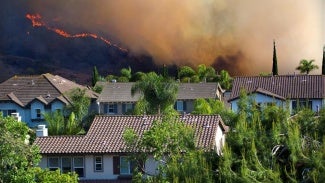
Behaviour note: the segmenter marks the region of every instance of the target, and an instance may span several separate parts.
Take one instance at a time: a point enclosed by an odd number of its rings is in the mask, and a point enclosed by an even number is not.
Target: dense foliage
[[[173,106],[176,100],[176,96],[178,89],[178,84],[173,79],[167,78],[157,74],[154,72],[150,72],[144,76],[142,80],[138,81],[132,86],[131,90],[131,94],[135,96],[135,93],[140,93],[142,97],[140,103],[135,107],[141,109],[136,109],[136,111],[142,111],[142,113],[153,114],[158,114],[166,112],[168,110],[173,109]]]
[[[220,182],[322,182],[325,177],[325,154],[324,137],[323,133],[324,129],[324,108],[321,112],[321,116],[317,117],[315,113],[306,108],[294,116],[290,116],[285,108],[280,108],[276,106],[266,106],[259,108],[253,101],[249,101],[246,95],[243,92],[239,103],[240,109],[237,120],[231,131],[227,136],[227,145],[219,162],[219,171],[218,178]]]
[[[71,104],[66,106],[63,111],[56,111],[45,113],[43,115],[48,124],[49,135],[72,135],[80,133],[84,133],[83,127],[87,127],[87,120],[92,120],[88,118],[91,114],[88,113],[88,109],[90,104],[90,98],[86,96],[86,90],[77,89],[73,89],[67,94],[71,100]]]
[[[133,181],[136,182],[213,182],[213,177],[214,173],[212,170],[212,157],[216,157],[216,153],[212,153],[207,156],[207,153],[195,148],[195,143],[194,132],[192,128],[179,121],[171,115],[172,116],[165,116],[164,119],[156,121],[155,122],[150,130],[146,131],[140,139],[132,129],[127,129],[124,133],[124,138],[128,146],[128,151],[133,152],[138,152],[137,154],[133,154],[132,158],[138,162],[141,161],[145,161],[150,155],[159,163],[157,175],[152,175],[149,173],[144,171],[140,171],[134,176]],[[142,175],[146,175],[144,180]]]
[[[63,182],[76,183],[78,180],[77,175],[73,173],[71,174],[62,174],[59,172],[51,172],[47,170],[43,170],[37,167],[36,166],[40,160],[41,156],[37,147],[31,144],[29,140],[31,132],[25,123],[19,122],[11,117],[4,118],[0,116],[0,179],[0,183],[42,183]]]

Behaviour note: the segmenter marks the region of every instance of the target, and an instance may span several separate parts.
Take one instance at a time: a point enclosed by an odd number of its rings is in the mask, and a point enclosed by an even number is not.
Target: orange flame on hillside
[[[110,43],[112,42],[108,40],[103,37],[99,36],[95,34],[89,33],[70,34],[69,33],[63,30],[56,28],[51,27],[41,20],[43,18],[38,14],[26,14],[26,18],[30,20],[31,20],[33,28],[34,27],[44,27],[51,31],[52,31],[60,35],[61,36],[68,38],[82,38],[89,37],[103,41],[107,45],[115,47],[124,52],[128,52],[128,50],[124,48],[120,47],[116,44]]]

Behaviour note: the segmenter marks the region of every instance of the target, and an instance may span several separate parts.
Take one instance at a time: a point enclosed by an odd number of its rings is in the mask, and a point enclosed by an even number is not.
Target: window
[[[299,100],[296,100],[292,101],[292,110],[294,114],[296,112],[303,108],[307,108],[312,109],[312,101],[303,99]]]
[[[62,160],[62,172],[64,173],[71,172],[72,168],[72,161],[70,157],[63,157]]]
[[[7,109],[9,110],[1,110],[1,111],[3,115],[3,117],[11,116],[12,113],[16,113],[16,110],[12,109]]]
[[[95,159],[94,163],[95,171],[103,171],[103,161],[102,156],[96,156]]]
[[[82,157],[49,157],[48,160],[48,166],[49,170],[55,170],[60,169],[62,172],[63,173],[74,171],[78,174],[79,177],[84,177],[84,158]]]
[[[48,160],[48,166],[49,170],[55,170],[60,169],[60,162],[58,157],[50,157]]]
[[[122,105],[122,109],[123,113],[128,113],[132,112],[134,108],[134,104],[130,103],[126,103]]]
[[[130,168],[130,162],[128,158],[129,157],[123,156],[121,156],[120,159],[120,174],[129,174],[131,173]]]
[[[114,156],[113,159],[113,174],[118,175],[120,175],[124,177],[127,177],[132,174],[135,167],[135,166],[139,166],[137,167],[140,171],[144,170],[144,162],[137,162],[140,164],[135,164],[135,162],[134,161],[130,161],[130,158],[127,156]]]
[[[83,157],[74,157],[73,160],[73,171],[75,171],[79,176],[80,177],[84,177],[84,163],[83,159],[84,161]]]
[[[36,118],[39,118],[37,119],[41,118],[41,109],[35,109],[36,114]]]
[[[108,107],[108,114],[116,114],[117,112],[117,104],[109,104]]]
[[[186,111],[186,102],[184,101],[176,101],[175,108],[177,111]]]

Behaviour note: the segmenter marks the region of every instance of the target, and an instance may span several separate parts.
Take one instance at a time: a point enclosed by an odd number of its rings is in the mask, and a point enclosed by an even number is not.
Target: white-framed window
[[[55,170],[60,169],[60,161],[59,157],[49,157],[48,160],[48,166],[49,170]]]
[[[35,109],[36,118],[38,119],[41,118],[41,109],[37,108],[39,109]]]
[[[131,174],[131,168],[130,164],[129,157],[125,156],[121,156],[120,159],[120,174],[124,174],[128,175]]]
[[[84,158],[82,157],[74,157],[73,160],[73,171],[75,171],[78,175],[80,177],[84,177]]]
[[[71,172],[72,168],[72,158],[70,157],[62,157],[61,160],[61,165],[62,165],[61,169],[63,173]]]
[[[49,170],[55,170],[60,169],[62,173],[66,173],[68,172],[75,171],[78,175],[80,177],[84,177],[84,157],[49,157],[48,160],[48,166]]]
[[[103,171],[103,157],[101,156],[95,156],[94,161],[94,165],[95,171]]]

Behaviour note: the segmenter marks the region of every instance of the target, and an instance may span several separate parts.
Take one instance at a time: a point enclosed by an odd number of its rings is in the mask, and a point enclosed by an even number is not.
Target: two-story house
[[[2,112],[3,116],[7,116],[13,113],[22,120],[20,121],[26,122],[29,127],[34,127],[41,124],[46,124],[42,113],[58,110],[62,110],[64,106],[68,105],[71,102],[68,96],[68,92],[76,88],[85,89],[88,96],[92,99],[93,103],[97,98],[97,93],[93,92],[86,87],[64,78],[57,75],[46,73],[46,74],[31,76],[14,76],[5,81],[0,84],[0,111]]]
[[[253,98],[257,104],[261,106],[266,105],[274,104],[285,107],[288,104],[289,109],[292,114],[300,107],[308,107],[316,112],[325,106],[325,75],[278,75],[274,76],[257,76],[239,77],[235,77],[233,83],[233,87],[228,101],[231,105],[231,109],[235,112],[238,111],[238,107],[237,103],[239,99],[240,93],[241,90],[245,90],[249,96]]]
[[[119,115],[124,114],[128,114],[134,109],[136,102],[140,99],[140,94],[136,93],[133,97],[131,94],[131,88],[135,84],[131,82],[127,83],[109,82],[100,83],[103,88],[102,92],[99,96],[97,100],[97,104],[99,105],[98,112],[101,114]],[[224,91],[218,83],[207,82],[209,83],[203,82],[205,83],[179,83],[179,86],[175,104],[174,106],[177,111],[182,112],[191,113],[194,109],[194,101],[199,98],[209,99],[222,100]]]
[[[146,131],[150,129],[155,120],[161,120],[161,116],[155,115],[134,116],[126,115],[101,115],[95,117],[89,130],[86,135],[76,136],[49,136],[37,137],[34,144],[39,146],[42,157],[39,167],[44,168],[48,168],[51,170],[59,169],[63,172],[74,171],[78,174],[81,181],[90,180],[99,182],[106,180],[115,180],[131,178],[132,172],[132,165],[127,156],[134,152],[129,151],[123,138],[123,134],[126,129],[133,129],[136,134],[140,137]],[[226,133],[230,129],[223,122],[219,115],[181,115],[174,118],[176,120],[192,127],[194,131],[196,146],[207,151],[214,151],[220,155],[225,142]],[[157,173],[157,169],[159,162],[155,161],[153,157],[149,157],[144,163],[144,168],[146,173],[153,175]]]

